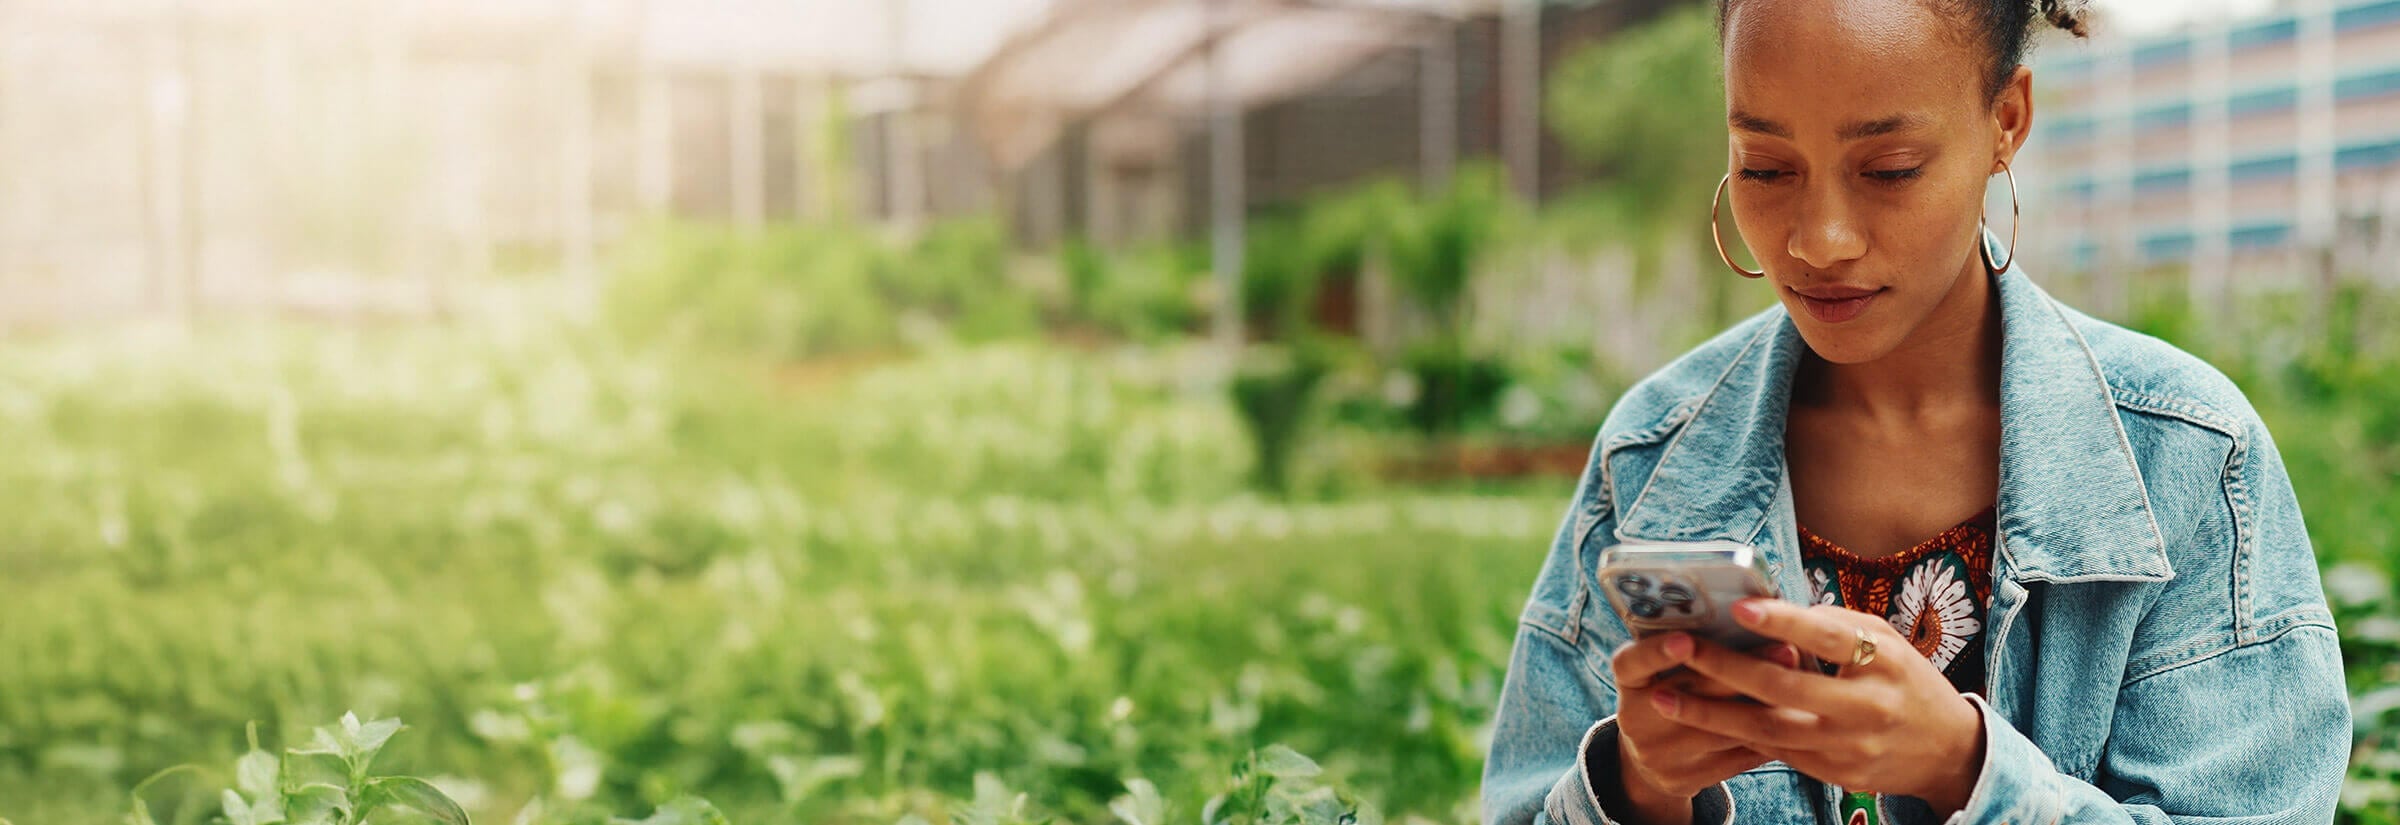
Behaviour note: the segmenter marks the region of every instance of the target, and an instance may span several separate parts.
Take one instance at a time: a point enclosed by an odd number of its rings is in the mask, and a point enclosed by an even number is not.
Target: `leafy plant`
[[[1262,489],[1279,494],[1289,491],[1291,461],[1309,413],[1316,386],[1329,370],[1329,360],[1324,343],[1305,342],[1295,345],[1259,344],[1245,349],[1229,388],[1235,407],[1249,431],[1254,448],[1255,481]]]
[[[1201,813],[1201,825],[1380,825],[1380,815],[1370,806],[1364,805],[1317,781],[1322,771],[1315,761],[1279,743],[1252,752],[1232,766],[1232,787],[1210,799]]]
[[[234,763],[235,786],[221,791],[222,816],[231,825],[357,825],[382,812],[452,825],[468,825],[468,816],[458,804],[427,781],[412,776],[371,774],[372,763],[389,739],[404,727],[397,718],[362,722],[353,714],[345,714],[336,726],[316,728],[311,743],[276,754],[260,749],[254,725],[249,733],[251,749]],[[129,825],[155,825],[140,793],[156,776],[135,789]]]

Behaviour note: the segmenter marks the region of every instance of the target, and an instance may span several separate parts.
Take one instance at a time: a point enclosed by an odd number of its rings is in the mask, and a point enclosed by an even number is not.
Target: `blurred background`
[[[0,815],[18,823],[272,821],[222,798],[257,781],[242,753],[308,745],[317,725],[357,748],[340,715],[403,719],[374,771],[423,776],[484,821],[604,823],[695,794],[742,823],[1468,823],[1516,619],[1601,419],[1625,385],[1773,297],[1716,264],[1702,212],[1725,158],[1713,4],[1680,0],[320,0],[0,0],[0,545]],[[2400,66],[2400,0],[2102,1],[2091,40],[2047,39],[2036,52],[2037,132],[2016,168],[2024,267],[2068,302],[2201,353],[2242,384],[2271,426],[2299,494],[2341,628],[2358,729],[2342,822],[2400,824]]]

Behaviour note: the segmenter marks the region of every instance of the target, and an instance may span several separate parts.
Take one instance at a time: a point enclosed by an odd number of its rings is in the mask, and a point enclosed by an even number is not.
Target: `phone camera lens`
[[[1630,574],[1618,577],[1616,581],[1617,588],[1627,596],[1639,597],[1648,594],[1652,586],[1646,577],[1636,574]]]
[[[1685,605],[1693,602],[1693,596],[1691,592],[1685,585],[1678,583],[1669,583],[1660,587],[1658,591],[1658,597],[1671,604],[1680,605]]]
[[[1636,617],[1644,619],[1656,619],[1662,614],[1663,610],[1662,606],[1659,602],[1648,599],[1635,599],[1630,606],[1630,610]]]

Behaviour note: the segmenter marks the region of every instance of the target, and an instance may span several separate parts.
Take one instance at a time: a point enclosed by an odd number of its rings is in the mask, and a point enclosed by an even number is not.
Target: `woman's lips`
[[[1790,290],[1801,300],[1811,316],[1824,323],[1841,323],[1856,317],[1882,292],[1882,288],[1838,286],[1824,286]]]

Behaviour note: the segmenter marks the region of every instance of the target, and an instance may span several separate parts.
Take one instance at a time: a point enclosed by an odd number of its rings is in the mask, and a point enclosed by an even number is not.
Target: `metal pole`
[[[745,61],[733,68],[730,80],[730,120],[728,124],[732,204],[736,224],[746,228],[756,228],[762,224],[764,215],[762,145],[763,139],[763,109],[761,95],[760,70],[752,63]]]
[[[1503,10],[1502,31],[1502,94],[1504,149],[1506,164],[1513,187],[1521,199],[1533,202],[1539,194],[1540,25],[1541,0],[1506,0]]]
[[[563,167],[560,192],[562,262],[570,280],[589,294],[596,289],[594,254],[593,186],[592,59],[586,40],[584,23],[572,5],[565,10],[571,25],[562,74],[563,129],[560,162]]]
[[[1458,96],[1457,91],[1455,33],[1446,19],[1435,24],[1436,29],[1428,38],[1420,56],[1420,171],[1422,188],[1431,191],[1443,185],[1451,175],[1455,164]]]
[[[1219,298],[1213,329],[1216,344],[1227,354],[1238,352],[1242,342],[1241,275],[1244,242],[1243,207],[1243,138],[1242,109],[1227,78],[1229,63],[1223,35],[1230,31],[1226,0],[1211,0],[1205,88],[1210,108],[1210,145],[1212,268]]]
[[[201,118],[197,112],[199,101],[199,78],[194,18],[197,13],[186,3],[178,3],[176,17],[177,71],[175,122],[179,138],[176,157],[178,179],[175,187],[177,214],[178,263],[186,321],[198,316],[201,298],[203,234],[200,196],[203,137]]]

